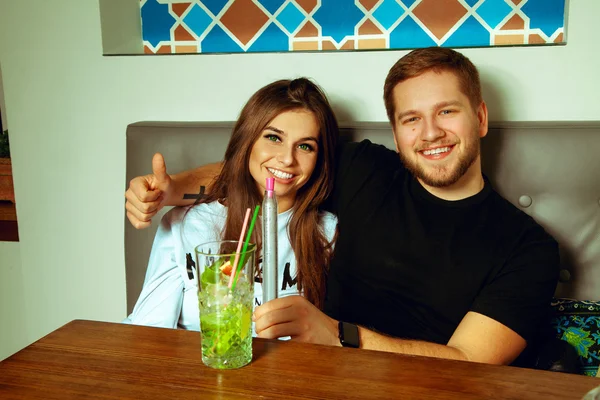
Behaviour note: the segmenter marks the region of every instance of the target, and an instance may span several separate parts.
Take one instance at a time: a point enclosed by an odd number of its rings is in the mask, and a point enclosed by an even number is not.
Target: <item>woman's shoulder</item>
[[[213,202],[181,207],[175,207],[167,212],[163,218],[161,224],[162,230],[171,235],[176,245],[188,250],[199,243],[219,239],[221,232],[226,220],[226,208],[218,202]]]

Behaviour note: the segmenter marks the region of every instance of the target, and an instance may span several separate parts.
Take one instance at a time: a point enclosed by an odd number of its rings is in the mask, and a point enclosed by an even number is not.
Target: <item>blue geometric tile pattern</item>
[[[194,4],[182,21],[198,36],[201,36],[213,20],[200,6]]]
[[[305,16],[300,12],[294,4],[288,2],[288,5],[278,14],[277,19],[285,28],[290,34],[294,32],[299,25],[305,20]]]
[[[454,33],[450,38],[443,43],[443,47],[482,47],[490,45],[490,32],[478,21],[471,15]]]
[[[416,48],[435,46],[436,44],[420,27],[411,17],[406,17],[390,34],[390,47],[393,48],[403,49]]]
[[[263,0],[260,2],[263,7],[265,7],[271,14],[275,14],[277,10],[278,10],[285,1],[286,0]]]
[[[166,4],[160,4],[155,0],[147,0],[141,7],[141,14],[143,29],[142,39],[148,42],[153,46],[157,46],[162,41],[169,41],[171,38],[170,33],[170,29],[176,21],[169,13],[169,6]]]
[[[354,34],[354,27],[364,16],[363,12],[355,5],[354,0],[337,0],[333,1],[322,1],[320,7],[314,15],[315,21],[321,25],[323,36],[331,36],[339,45],[346,36],[350,36]]]
[[[200,3],[203,3],[215,16],[219,14],[219,13],[228,2],[228,0],[204,0]]]
[[[558,29],[564,26],[565,0],[530,0],[521,8],[530,18],[530,24],[531,28],[539,28],[548,36],[552,36],[556,31]]]
[[[385,29],[389,29],[398,19],[404,12],[404,9],[394,0],[384,0],[377,8],[373,13],[373,15],[377,20]]]
[[[406,49],[431,46],[460,47],[485,47],[489,46],[566,43],[565,18],[566,0],[528,0],[520,3],[512,0],[384,0],[378,2],[371,0],[139,0],[144,50],[147,54],[195,51],[202,53],[263,52],[371,49]],[[189,31],[199,38],[195,46],[185,31]],[[467,8],[469,17],[461,18]],[[502,21],[512,21],[505,27]],[[440,12],[439,7],[447,8]]]
[[[496,28],[499,23],[514,9],[503,0],[488,0],[485,2],[476,9],[477,14],[482,17],[485,21],[492,29]]]
[[[216,24],[202,42],[202,52],[209,53],[228,53],[241,52],[242,50],[240,46],[221,28]]]
[[[413,5],[411,4],[414,4],[416,0],[401,0],[401,1],[407,8],[411,6]]]
[[[255,42],[249,47],[248,52],[256,52],[279,51],[289,51],[289,46],[288,35],[279,28],[275,23],[271,23]]]
[[[471,7],[472,7],[480,0],[465,0],[466,3]]]

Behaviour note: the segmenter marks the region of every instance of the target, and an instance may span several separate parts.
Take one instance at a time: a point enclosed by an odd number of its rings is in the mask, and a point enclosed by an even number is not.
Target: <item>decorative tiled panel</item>
[[[143,38],[146,53],[213,53],[383,49],[404,49],[434,46],[467,47],[565,43],[564,33],[566,0],[140,0]]]

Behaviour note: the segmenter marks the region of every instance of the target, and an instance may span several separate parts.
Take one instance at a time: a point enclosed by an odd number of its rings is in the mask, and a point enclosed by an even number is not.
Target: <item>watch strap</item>
[[[349,323],[342,321],[338,321],[338,329],[339,333],[338,335],[340,342],[343,347],[360,348],[360,340],[358,330],[358,326],[354,324]]]

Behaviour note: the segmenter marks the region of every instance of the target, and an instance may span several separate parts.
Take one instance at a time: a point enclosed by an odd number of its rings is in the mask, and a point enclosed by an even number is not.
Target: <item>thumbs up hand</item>
[[[167,174],[165,162],[163,157],[160,153],[156,153],[153,157],[152,162],[152,174],[137,177],[132,179],[125,194],[126,200],[126,205],[125,205],[127,217],[133,226],[138,229],[143,229],[150,226],[152,217],[166,204],[166,200],[173,192],[172,178]]]

